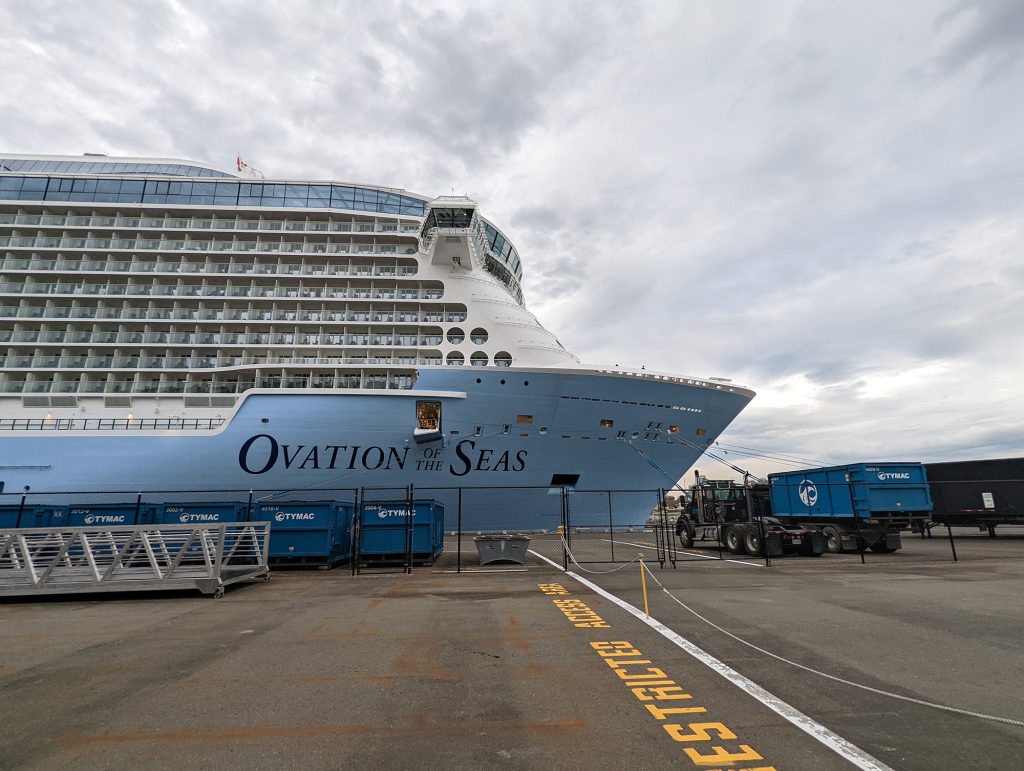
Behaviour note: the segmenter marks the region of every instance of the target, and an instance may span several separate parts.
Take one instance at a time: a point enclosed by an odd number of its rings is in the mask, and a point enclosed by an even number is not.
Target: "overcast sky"
[[[712,2],[381,2],[55,2],[0,0],[0,151],[57,154],[104,153],[196,159],[231,167],[236,153],[271,177],[333,179],[394,186],[430,195],[468,192],[512,239],[523,257],[527,304],[584,362],[632,365],[676,373],[734,378],[760,394],[720,441],[825,463],[1024,456],[1024,2],[1008,1]],[[728,457],[758,473],[787,467],[739,456],[734,448]]]

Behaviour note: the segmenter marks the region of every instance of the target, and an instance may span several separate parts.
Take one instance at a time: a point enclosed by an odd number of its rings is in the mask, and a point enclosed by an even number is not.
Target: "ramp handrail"
[[[269,521],[196,525],[149,525],[98,527],[38,528],[0,530],[0,595],[24,593],[25,589],[48,591],[111,591],[132,588],[180,588],[173,585],[183,583],[209,593],[220,593],[225,583],[268,573]]]

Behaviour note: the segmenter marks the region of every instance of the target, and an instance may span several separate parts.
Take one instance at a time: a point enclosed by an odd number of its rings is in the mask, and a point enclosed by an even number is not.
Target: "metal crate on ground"
[[[13,504],[0,506],[0,529],[9,528],[34,528],[56,526],[63,525],[66,521],[67,507],[58,505],[28,505]]]
[[[360,527],[359,558],[380,561],[400,561],[410,552],[415,563],[432,563],[442,551],[444,538],[444,506],[435,500],[416,500],[413,505],[413,513],[410,521],[408,501],[393,501],[364,503],[361,514]]]
[[[351,559],[351,530],[354,507],[350,502],[329,500],[325,501],[289,501],[260,503],[254,506],[254,517],[271,522],[270,561],[275,564],[328,566]]]

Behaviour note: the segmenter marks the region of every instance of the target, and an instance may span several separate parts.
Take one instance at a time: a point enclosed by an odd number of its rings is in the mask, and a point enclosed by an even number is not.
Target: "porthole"
[[[494,365],[501,367],[510,367],[512,363],[512,356],[508,352],[502,351],[494,354]]]
[[[488,338],[488,334],[486,330],[482,328],[474,328],[470,334],[470,339],[474,344],[481,345],[487,342]]]
[[[448,342],[454,345],[462,343],[465,338],[465,333],[461,328],[453,327],[448,331],[447,336]]]
[[[472,353],[470,360],[471,366],[486,366],[488,362],[488,358],[486,353],[479,351]]]
[[[546,434],[548,432],[548,428],[546,427],[541,427],[538,429],[538,433],[542,435]]]
[[[405,253],[409,255],[417,254],[416,253],[416,249],[410,247],[406,249]]]
[[[463,354],[457,351],[453,351],[448,354],[446,359],[447,365],[460,366],[464,365],[465,361]]]

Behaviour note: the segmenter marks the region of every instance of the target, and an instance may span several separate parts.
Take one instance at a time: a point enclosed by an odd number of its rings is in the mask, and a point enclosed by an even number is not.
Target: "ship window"
[[[465,333],[461,328],[453,327],[448,331],[447,336],[449,343],[456,345],[462,343],[465,338]]]
[[[478,351],[471,354],[470,361],[472,366],[486,366],[488,362],[487,354]]]
[[[417,429],[435,431],[439,431],[441,422],[441,403],[436,401],[416,401],[416,408]]]
[[[502,351],[494,355],[494,365],[501,367],[510,367],[512,363],[512,357],[508,352]]]
[[[533,415],[517,415],[517,424],[522,425],[532,425],[533,421]]]
[[[604,428],[612,428],[614,425],[614,421],[609,419],[604,419],[600,421],[600,426]]]
[[[475,344],[480,345],[486,343],[488,339],[488,334],[486,330],[482,328],[474,328],[470,334],[471,341]]]
[[[674,434],[679,433],[680,429],[681,428],[677,425],[670,425],[668,429],[668,433]]]
[[[696,431],[696,435],[699,436],[705,436],[707,432],[707,428],[697,428]]]
[[[456,366],[460,366],[464,365],[465,361],[463,354],[457,351],[453,351],[448,354],[446,359],[448,365]]]

